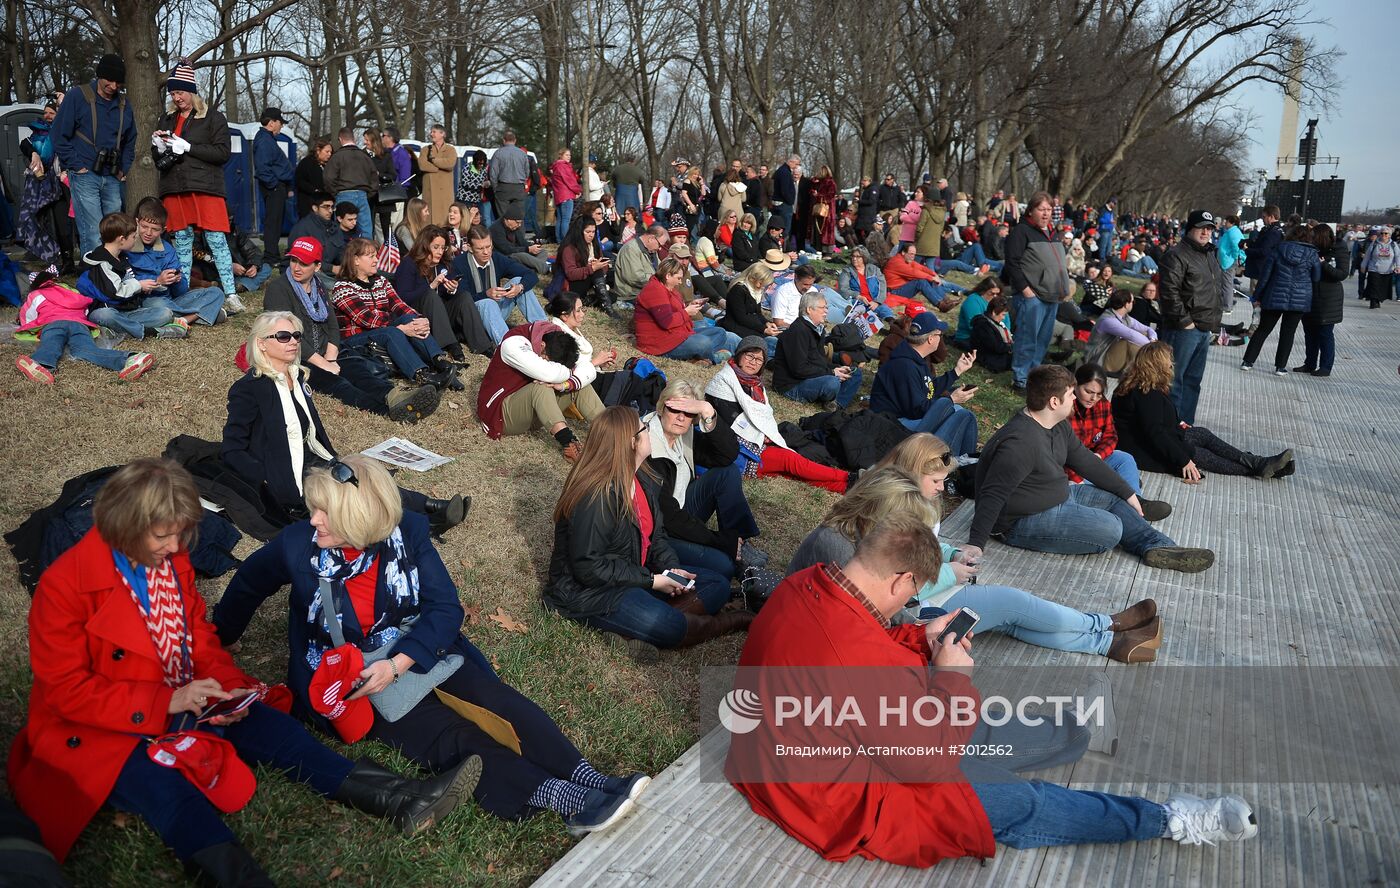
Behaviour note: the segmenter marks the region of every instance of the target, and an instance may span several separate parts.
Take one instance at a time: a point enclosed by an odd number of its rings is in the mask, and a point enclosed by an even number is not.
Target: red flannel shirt
[[[1102,459],[1106,458],[1116,450],[1117,436],[1113,421],[1110,404],[1108,398],[1102,398],[1086,411],[1076,399],[1069,421],[1076,437],[1090,450]],[[1071,481],[1077,483],[1083,480],[1077,473],[1066,467],[1065,472]]]
[[[387,279],[383,275],[374,274],[367,283],[352,281],[338,281],[334,287],[332,298],[338,319],[342,339],[375,329],[395,326],[417,317],[417,313],[401,300]]]

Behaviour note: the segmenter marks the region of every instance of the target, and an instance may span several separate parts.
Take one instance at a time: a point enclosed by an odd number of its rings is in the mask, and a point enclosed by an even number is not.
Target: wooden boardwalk
[[[1272,341],[1252,374],[1238,371],[1242,348],[1212,348],[1198,421],[1234,443],[1263,454],[1294,447],[1298,474],[1276,482],[1217,477],[1194,489],[1160,475],[1144,475],[1147,496],[1172,501],[1175,513],[1160,525],[1181,544],[1209,546],[1217,551],[1217,566],[1197,576],[1150,570],[1120,552],[1094,558],[1035,555],[992,544],[982,581],[1021,586],[1083,609],[1111,612],[1150,594],[1158,599],[1168,622],[1158,665],[1129,667],[1106,660],[1088,662],[1117,685],[1132,683],[1134,693],[1152,694],[1175,666],[1288,667],[1396,667],[1400,662],[1400,344],[1400,309],[1393,303],[1375,312],[1348,298],[1345,322],[1337,328],[1338,361],[1331,379],[1272,375]],[[1105,780],[1090,760],[1034,776],[1076,786],[1164,799],[1170,791],[1238,792],[1255,804],[1260,836],[1239,846],[1187,847],[1166,841],[1017,851],[1001,847],[992,861],[961,860],[920,871],[871,861],[827,862],[758,816],[718,775],[729,737],[717,727],[657,777],[635,814],[617,829],[581,842],[535,883],[541,886],[855,885],[1104,886],[1368,886],[1400,884],[1400,784],[1393,782],[1310,782],[1293,774],[1287,782],[1192,784]],[[977,662],[1029,667],[1087,662],[1090,658],[1032,647],[1003,637],[985,636],[977,641]],[[1191,727],[1146,721],[1123,725],[1119,761],[1149,755],[1166,733]],[[944,521],[949,540],[965,539],[971,504]],[[1400,758],[1400,737],[1390,734],[1391,763]],[[1379,715],[1375,728],[1396,724],[1394,711]],[[1293,362],[1301,363],[1301,330]]]

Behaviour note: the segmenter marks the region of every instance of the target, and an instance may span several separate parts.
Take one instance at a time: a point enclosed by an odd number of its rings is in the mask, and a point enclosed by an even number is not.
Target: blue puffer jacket
[[[1320,280],[1320,260],[1316,248],[1310,244],[1294,241],[1285,241],[1266,258],[1256,290],[1256,299],[1264,310],[1305,312],[1311,309],[1314,283]]]

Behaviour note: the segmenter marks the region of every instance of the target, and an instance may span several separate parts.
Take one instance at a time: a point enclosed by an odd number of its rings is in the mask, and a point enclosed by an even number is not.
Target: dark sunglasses
[[[329,472],[334,481],[342,484],[349,483],[358,488],[359,481],[352,467],[336,458],[329,466]]]
[[[666,410],[673,415],[678,415],[686,417],[693,420],[699,416],[699,414],[675,410],[669,407],[665,407]]]
[[[647,432],[649,427],[644,425],[634,434],[633,439],[634,441],[638,438],[643,434]]]
[[[954,461],[954,455],[950,452],[931,457],[931,459],[940,462],[945,468],[951,466]]]
[[[264,336],[263,339],[272,339],[284,344],[295,341],[300,342],[303,338],[303,333],[299,331],[287,331],[283,330]]]

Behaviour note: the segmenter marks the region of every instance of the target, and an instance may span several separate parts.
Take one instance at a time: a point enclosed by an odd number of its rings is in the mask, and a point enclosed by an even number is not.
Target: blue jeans
[[[999,274],[1004,266],[1004,261],[989,259],[980,243],[972,243],[965,248],[959,257],[960,261],[974,266],[989,265],[991,270]]]
[[[99,325],[122,333],[132,338],[142,339],[146,330],[153,330],[172,321],[174,315],[170,309],[163,305],[143,304],[141,307],[126,311],[120,311],[109,306],[92,309],[89,313],[89,319]]]
[[[562,243],[568,232],[572,217],[575,200],[568,200],[556,203],[556,241]]]
[[[959,259],[938,259],[937,266],[934,270],[940,273],[951,271],[955,271],[968,274],[977,274],[978,268]]]
[[[843,409],[853,402],[858,394],[862,383],[862,372],[860,368],[854,368],[849,378],[843,382],[833,375],[809,378],[801,381],[794,387],[780,394],[790,400],[806,403],[821,403],[833,401]]]
[[[1105,464],[1116,473],[1138,493],[1142,493],[1140,474],[1134,457],[1128,452],[1121,450],[1116,450],[1103,460]]]
[[[538,236],[541,234],[537,216],[537,197],[535,192],[531,191],[526,196],[524,213],[525,217],[524,222],[531,234]]]
[[[848,299],[829,287],[823,287],[819,290],[827,299],[827,322],[835,324],[844,322],[851,304]]]
[[[250,278],[245,275],[236,277],[236,287],[245,291],[258,291],[271,276],[272,270],[271,264],[263,263],[258,267],[256,275]]]
[[[964,771],[985,812],[997,842],[1017,849],[1087,843],[1117,843],[1161,838],[1167,833],[1167,815],[1164,806],[1145,799],[1104,793],[1069,789],[1053,783],[1023,780],[989,763],[964,761]]]
[[[706,523],[712,515],[717,515],[719,530],[733,531],[745,539],[760,536],[760,531],[742,489],[742,474],[736,465],[707,469],[692,480],[687,489],[683,510]]]
[[[225,300],[225,293],[217,287],[212,287],[188,291],[177,298],[155,295],[146,297],[144,304],[147,307],[158,307],[168,309],[173,316],[196,315],[200,321],[207,325],[213,325]]]
[[[57,368],[66,346],[71,357],[114,371],[121,371],[131,353],[99,347],[94,341],[88,327],[76,321],[62,320],[48,323],[42,327],[39,344],[32,356],[36,362],[52,370]]]
[[[1305,341],[1305,358],[1304,365],[1309,368],[1330,371],[1333,366],[1335,355],[1334,324],[1319,324],[1305,316],[1302,323]]]
[[[102,217],[111,213],[120,212],[123,206],[122,183],[114,176],[99,175],[91,172],[83,173],[69,172],[69,184],[81,251],[85,254],[101,246],[99,224]]]
[[[373,219],[367,193],[359,190],[348,190],[335,193],[335,203],[346,202],[354,204],[358,211],[355,236],[365,238],[373,239]],[[410,245],[399,245],[405,253]]]
[[[144,744],[137,744],[120,772],[107,801],[115,808],[141,816],[183,862],[205,848],[235,840],[217,808],[179,770],[158,765],[149,759]],[[221,728],[200,727],[231,742],[240,757],[250,767],[264,766],[280,771],[329,798],[336,793],[354,766],[351,761],[322,745],[296,719],[262,703],[255,703],[241,721]]]
[[[431,336],[423,339],[408,336],[396,327],[383,327],[365,331],[343,339],[341,343],[341,348],[377,343],[385,349],[401,374],[408,379],[413,379],[417,372],[428,367],[430,361],[443,352]]]
[[[720,351],[727,351],[731,356],[741,340],[736,334],[718,327],[698,327],[688,338],[663,356],[679,360],[699,358],[710,360],[714,364],[724,363],[728,356],[720,355]]]
[[[1125,501],[1113,494],[1087,484],[1069,485],[1069,497],[1065,502],[1044,511],[1018,519],[1004,536],[1004,542],[1014,547],[1056,554],[1098,554],[1118,546],[1134,556],[1142,556],[1147,550],[1177,545],[1170,538],[1155,529]]]
[[[635,587],[623,590],[623,595],[616,608],[606,615],[586,617],[584,622],[593,627],[643,641],[658,647],[676,647],[684,637],[686,629],[686,616],[671,606],[669,599],[654,591]],[[730,584],[728,579],[703,567],[682,562],[680,567],[696,574],[695,591],[709,614],[717,613],[730,598]]]
[[[482,217],[482,224],[488,228],[495,223],[495,213],[491,201],[487,200],[483,200],[476,204]]]
[[[710,571],[731,581],[735,573],[734,553],[727,554],[715,548],[692,542],[669,537],[668,540],[680,561],[688,565]]]
[[[1037,297],[1012,296],[1013,318],[1013,354],[1012,367],[1014,384],[1025,386],[1029,371],[1041,364],[1053,335],[1057,306],[1043,301]]]
[[[978,433],[976,417],[970,410],[954,404],[947,398],[939,398],[931,404],[923,418],[917,420],[900,418],[899,422],[910,431],[931,433],[948,445],[955,456],[969,455],[977,451]]]
[[[640,201],[640,185],[615,185],[616,206],[620,217],[625,210],[630,207],[639,211],[641,206]]]
[[[1181,421],[1194,425],[1201,384],[1204,375],[1211,337],[1211,332],[1199,329],[1188,330],[1164,329],[1159,330],[1159,339],[1172,347],[1174,362],[1174,377],[1171,394]]]
[[[1107,263],[1112,250],[1113,242],[1113,235],[1112,230],[1099,232],[1098,241],[1099,246],[1098,257],[1102,262]]]
[[[485,298],[475,302],[476,309],[488,334],[498,345],[509,331],[508,319],[513,309],[519,308],[527,323],[546,320],[546,315],[533,291],[522,291],[518,296],[507,299],[496,300]]]
[[[1054,602],[1040,598],[1024,590],[1003,586],[974,584],[964,586],[940,606],[950,613],[964,606],[980,614],[976,632],[1000,632],[1029,644],[1058,650],[1106,655],[1112,643],[1111,615],[1084,613]]]
[[[910,299],[922,296],[934,308],[946,298],[946,292],[953,289],[955,285],[948,284],[936,285],[924,279],[915,279],[889,291],[895,294]]]

